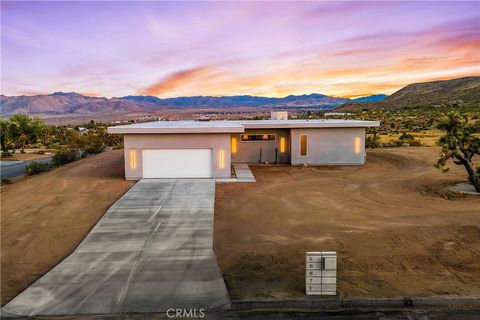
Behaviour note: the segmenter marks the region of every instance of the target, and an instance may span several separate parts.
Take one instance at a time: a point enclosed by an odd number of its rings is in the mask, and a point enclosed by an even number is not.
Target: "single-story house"
[[[231,178],[231,165],[237,163],[258,164],[323,165],[363,165],[365,161],[365,128],[379,126],[379,121],[337,120],[308,119],[310,120],[263,120],[213,121],[160,121],[108,127],[108,133],[124,134],[125,172],[126,179],[157,178]]]

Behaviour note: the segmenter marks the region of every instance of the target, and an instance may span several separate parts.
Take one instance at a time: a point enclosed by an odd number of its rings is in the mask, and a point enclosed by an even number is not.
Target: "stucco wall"
[[[365,128],[321,128],[319,129],[291,129],[291,165],[311,164],[316,165],[339,165],[343,164],[354,165],[360,165],[365,163]],[[308,142],[307,145],[307,156],[300,156],[300,135],[306,134]],[[359,154],[355,153],[355,138],[360,138]]]
[[[262,162],[275,163],[275,149],[277,148],[278,152],[277,159],[277,163],[286,164],[290,163],[290,129],[264,129],[260,130],[248,129],[242,134],[275,134],[276,138],[275,141],[241,141],[241,134],[232,134],[232,138],[235,138],[237,142],[237,152],[232,154],[232,163],[245,163],[258,164],[260,157],[260,149],[262,149]],[[280,152],[280,140],[283,136],[285,140],[285,152]]]
[[[141,179],[143,174],[142,161],[142,149],[183,149],[185,148],[200,149],[208,148],[213,150],[212,157],[213,159],[212,170],[214,178],[230,178],[231,174],[230,143],[230,134],[125,134],[124,139],[125,173],[126,179],[132,180]],[[224,168],[219,168],[219,154],[220,150],[224,150]],[[131,168],[131,162],[132,152],[135,152],[135,168]]]

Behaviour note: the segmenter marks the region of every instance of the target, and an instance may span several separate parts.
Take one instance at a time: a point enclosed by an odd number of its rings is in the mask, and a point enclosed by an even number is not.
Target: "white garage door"
[[[142,156],[143,168],[143,178],[212,178],[212,149],[157,149],[155,150],[143,150]]]

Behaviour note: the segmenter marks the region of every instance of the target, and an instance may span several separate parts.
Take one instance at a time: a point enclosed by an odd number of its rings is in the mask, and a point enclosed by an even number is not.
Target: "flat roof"
[[[300,120],[228,120],[196,121],[192,120],[186,121],[158,121],[108,127],[108,133],[129,134],[162,133],[242,133],[246,129],[279,129],[302,128],[337,128],[376,127],[380,126],[380,121],[345,120],[332,119],[304,119]]]

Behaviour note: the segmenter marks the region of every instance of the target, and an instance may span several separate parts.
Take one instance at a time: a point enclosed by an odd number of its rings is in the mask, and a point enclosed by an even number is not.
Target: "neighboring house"
[[[84,134],[88,133],[89,129],[88,129],[84,127],[78,127],[78,129],[79,133],[83,135]]]
[[[158,178],[231,178],[231,163],[266,164],[316,165],[361,165],[365,163],[365,128],[379,126],[379,121],[330,120],[240,120],[238,121],[160,121],[108,127],[108,133],[124,134],[125,170],[125,179]]]

